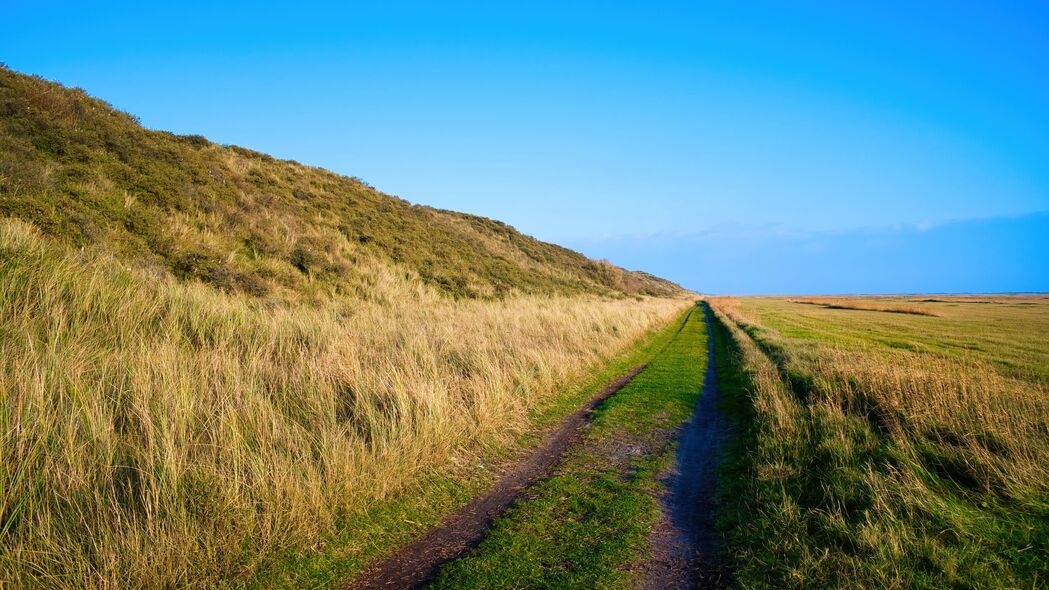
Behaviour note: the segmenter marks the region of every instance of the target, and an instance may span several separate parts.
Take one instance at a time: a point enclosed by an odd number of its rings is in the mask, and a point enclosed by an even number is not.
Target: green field
[[[723,474],[723,528],[741,587],[962,588],[1035,588],[1049,580],[1049,321],[1049,299],[1035,297],[913,297],[807,303],[770,298],[721,299],[714,302],[724,335],[732,337],[731,348],[719,361],[723,390],[745,427],[741,430]],[[918,306],[921,313],[898,310]]]

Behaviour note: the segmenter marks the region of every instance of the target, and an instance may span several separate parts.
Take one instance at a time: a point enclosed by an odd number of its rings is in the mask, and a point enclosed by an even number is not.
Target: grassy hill
[[[359,180],[238,147],[217,145],[200,136],[182,136],[142,128],[135,118],[79,91],[0,67],[0,215],[30,220],[47,234],[76,245],[102,244],[126,259],[166,269],[180,277],[194,277],[229,291],[280,297],[348,293],[368,296],[368,280],[358,269],[369,262],[389,263],[455,297],[500,298],[512,293],[548,294],[669,295],[679,292],[678,286],[644,273],[632,272],[526,236],[499,221],[417,205],[383,194]]]

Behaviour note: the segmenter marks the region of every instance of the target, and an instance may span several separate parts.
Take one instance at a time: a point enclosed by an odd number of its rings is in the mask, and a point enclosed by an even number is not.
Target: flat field
[[[961,297],[809,298],[724,298],[711,301],[720,321],[714,336],[723,336],[718,364],[721,386],[740,427],[722,475],[723,526],[741,587],[1034,588],[1049,580],[1049,299],[1035,296]]]

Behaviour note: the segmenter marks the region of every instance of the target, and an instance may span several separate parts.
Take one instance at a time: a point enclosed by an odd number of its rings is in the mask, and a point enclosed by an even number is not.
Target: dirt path
[[[509,470],[486,494],[475,499],[450,517],[442,524],[365,571],[349,585],[348,590],[415,588],[430,580],[442,564],[463,554],[482,540],[493,519],[501,514],[520,494],[528,486],[547,475],[557,463],[565,450],[578,440],[580,428],[588,423],[593,409],[600,403],[620,390],[643,369],[642,365],[610,384],[565,419],[557,429],[547,435],[537,450]]]
[[[710,309],[704,306],[708,337],[708,364],[702,391],[692,417],[681,430],[675,467],[668,475],[668,492],[662,497],[663,518],[649,538],[653,551],[652,558],[646,567],[642,588],[653,590],[668,590],[682,588],[718,588],[728,585],[718,558],[718,542],[713,525],[718,464],[721,446],[730,433],[728,422],[718,408],[719,397]]]

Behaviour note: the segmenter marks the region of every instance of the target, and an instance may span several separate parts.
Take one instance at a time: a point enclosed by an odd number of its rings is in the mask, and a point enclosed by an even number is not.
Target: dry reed
[[[504,444],[528,427],[530,411],[554,399],[560,388],[681,311],[685,300],[520,297],[501,301],[452,301],[391,266],[363,270],[373,296],[367,300],[343,299],[312,306],[270,303],[126,267],[106,254],[64,251],[23,221],[0,221],[0,578],[14,586],[123,588],[208,587],[225,578],[247,574],[258,560],[282,550],[308,547],[326,538],[340,522],[397,493],[421,475],[469,461],[483,445]]]

